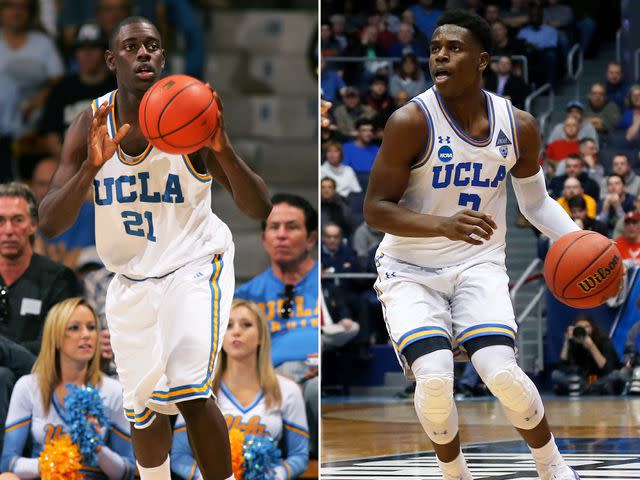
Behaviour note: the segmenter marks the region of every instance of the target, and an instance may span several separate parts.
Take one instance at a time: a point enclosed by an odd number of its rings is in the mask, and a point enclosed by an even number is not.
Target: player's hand
[[[442,227],[443,231],[443,235],[451,240],[459,240],[464,241],[473,245],[481,245],[484,243],[475,236],[488,241],[496,228],[497,230],[497,225],[490,215],[472,210],[467,209],[459,212],[450,217],[444,217]]]
[[[211,148],[216,154],[230,147],[230,140],[226,132],[224,121],[223,110],[224,109],[223,104],[217,92],[213,91],[214,98],[218,106],[218,125],[211,138]],[[212,87],[207,84],[210,89]]]
[[[125,124],[120,127],[116,133],[115,138],[109,136],[106,124],[109,112],[113,109],[113,104],[109,105],[105,101],[97,110],[94,114],[88,137],[88,160],[92,166],[100,168],[115,154],[117,147],[130,128],[130,124]]]

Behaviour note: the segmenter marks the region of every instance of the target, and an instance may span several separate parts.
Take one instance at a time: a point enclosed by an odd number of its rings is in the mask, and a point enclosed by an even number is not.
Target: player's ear
[[[110,72],[115,73],[116,71],[115,62],[115,58],[113,54],[110,50],[106,50],[105,53],[105,61],[110,71]]]
[[[166,57],[166,53],[164,49],[162,49],[162,54],[161,69],[164,69],[165,65]]]
[[[490,59],[489,54],[490,53],[484,52],[480,53],[479,68],[480,72],[482,72],[486,69],[489,64]]]

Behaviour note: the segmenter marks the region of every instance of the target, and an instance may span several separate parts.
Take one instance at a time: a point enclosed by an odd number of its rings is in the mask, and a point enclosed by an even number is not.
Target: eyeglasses
[[[295,285],[285,285],[285,289],[283,293],[286,296],[283,300],[281,308],[279,314],[282,319],[289,319],[293,313],[295,296],[294,298]]]
[[[2,285],[0,288],[0,323],[8,324],[10,315],[9,296],[8,297],[9,292],[7,286]]]

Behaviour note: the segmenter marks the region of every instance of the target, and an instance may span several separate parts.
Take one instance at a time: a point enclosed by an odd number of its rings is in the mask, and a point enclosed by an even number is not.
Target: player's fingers
[[[130,129],[130,124],[126,124],[122,125],[118,130],[114,138],[114,143],[119,144],[123,138],[128,132]]]
[[[463,217],[464,221],[468,224],[472,226],[481,228],[489,237],[493,234],[494,230],[491,225],[481,218],[470,216],[466,216],[468,217]]]
[[[478,239],[473,237],[469,234],[465,234],[460,237],[459,240],[461,240],[467,243],[474,245],[482,245],[483,243],[482,241]]]
[[[217,104],[219,112],[222,112],[224,108],[222,101],[217,93],[218,92],[213,91],[214,98]]]
[[[487,224],[491,225],[492,229],[497,229],[497,225],[492,216],[489,214],[473,210],[464,210],[463,213],[469,216],[470,216],[484,220]]]

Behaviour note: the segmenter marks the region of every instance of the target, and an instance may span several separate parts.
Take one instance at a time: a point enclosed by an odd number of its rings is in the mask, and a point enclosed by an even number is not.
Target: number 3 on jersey
[[[467,206],[471,203],[471,209],[475,211],[479,211],[481,199],[479,195],[475,194],[461,193],[460,195],[458,204],[463,207]]]
[[[124,211],[120,214],[124,220],[123,225],[124,223],[125,232],[130,235],[141,237],[145,237],[150,241],[155,242],[156,238],[154,232],[152,212],[148,211],[143,212],[143,214],[133,211]],[[145,229],[146,228],[147,232],[145,235]],[[146,226],[144,224],[146,219]]]

